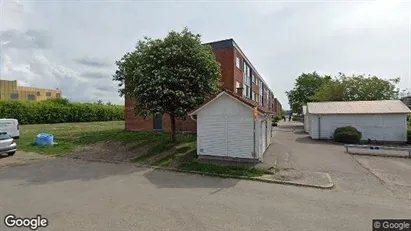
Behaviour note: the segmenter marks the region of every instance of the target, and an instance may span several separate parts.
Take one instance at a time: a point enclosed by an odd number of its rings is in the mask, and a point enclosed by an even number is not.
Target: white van
[[[12,138],[17,139],[19,138],[19,124],[17,119],[10,119],[2,118],[4,119],[0,119],[0,132],[8,132],[6,133],[12,137]]]

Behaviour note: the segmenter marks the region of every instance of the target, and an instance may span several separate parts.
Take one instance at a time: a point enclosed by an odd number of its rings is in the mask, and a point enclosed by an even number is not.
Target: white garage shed
[[[307,133],[309,133],[310,127],[310,123],[308,122],[310,122],[307,111],[307,106],[303,106],[303,117],[304,127],[304,131]]]
[[[263,156],[270,143],[272,132],[271,112],[261,107],[257,103],[227,90],[224,90],[194,111],[188,114],[197,121],[197,154],[199,158],[215,157],[227,159],[235,159],[257,161],[263,161]]]
[[[380,101],[356,101],[334,102],[316,102],[308,103],[306,111],[308,123],[307,125],[310,136],[314,139],[329,139],[333,134],[335,129],[339,127],[349,126],[353,126],[362,133],[362,140],[369,140],[403,142],[407,141],[407,122],[406,120],[407,114],[411,114],[411,110],[400,100],[382,100]]]

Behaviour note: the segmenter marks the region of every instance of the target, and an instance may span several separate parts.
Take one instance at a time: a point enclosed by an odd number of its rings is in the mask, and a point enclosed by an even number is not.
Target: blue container
[[[54,144],[54,136],[52,134],[46,133],[39,133],[36,138],[35,143],[40,146],[50,146]]]

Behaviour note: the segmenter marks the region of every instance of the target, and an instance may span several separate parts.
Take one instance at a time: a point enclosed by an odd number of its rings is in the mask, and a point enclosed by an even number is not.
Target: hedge
[[[26,102],[11,100],[0,100],[0,118],[14,118],[18,120],[20,124],[49,124],[54,123],[77,122],[113,121],[120,120],[124,120],[124,106],[114,105],[108,105],[92,103],[71,103],[66,100],[56,100],[37,102]]]
[[[356,144],[360,143],[362,135],[361,131],[360,133],[356,128],[349,126],[345,126],[347,127],[340,127],[336,129],[335,128],[333,139],[334,137],[334,141],[343,143],[352,144]]]

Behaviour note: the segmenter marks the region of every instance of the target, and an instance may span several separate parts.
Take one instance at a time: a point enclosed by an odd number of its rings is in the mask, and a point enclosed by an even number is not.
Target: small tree
[[[133,98],[135,102],[135,110],[136,114],[144,117],[157,114],[169,114],[171,122],[172,141],[176,141],[176,118],[183,117],[189,112],[204,102],[206,97],[217,92],[220,80],[220,67],[210,46],[201,45],[200,35],[191,33],[186,27],[182,32],[171,31],[164,39],[153,39],[146,37],[138,42],[134,51],[126,53],[121,60],[116,62],[118,69],[113,77],[113,81],[118,81],[121,88],[119,91],[120,95]]]
[[[394,99],[398,98],[398,91],[394,86],[399,82],[399,78],[392,79],[388,79],[388,80],[376,77],[377,76],[353,75],[348,77],[341,73],[339,73],[339,76],[334,79],[327,82],[309,99],[315,101],[357,101],[380,100],[385,100]]]
[[[306,103],[310,101],[310,97],[314,95],[325,83],[331,80],[331,76],[320,76],[318,73],[314,72],[312,73],[303,73],[299,76],[297,78],[295,83],[294,88],[286,92],[289,101],[290,109],[295,112],[299,112],[302,110],[302,106],[306,104]]]

